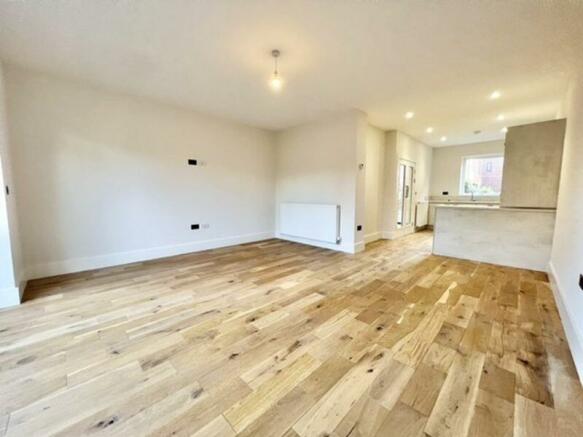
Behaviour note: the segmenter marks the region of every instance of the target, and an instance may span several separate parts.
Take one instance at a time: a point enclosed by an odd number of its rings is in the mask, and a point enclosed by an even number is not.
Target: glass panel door
[[[415,178],[414,174],[415,170],[415,163],[406,161],[400,161],[398,169],[398,175],[397,198],[398,202],[397,219],[397,227],[405,227],[413,225],[414,215],[414,186]]]
[[[406,164],[399,164],[398,175],[398,186],[397,190],[398,200],[397,223],[398,227],[403,225],[404,211],[404,202],[405,186],[405,182]]]

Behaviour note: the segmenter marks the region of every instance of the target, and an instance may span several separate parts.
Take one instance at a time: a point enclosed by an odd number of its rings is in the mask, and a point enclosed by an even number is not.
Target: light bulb
[[[497,99],[501,97],[501,92],[498,90],[496,90],[492,92],[489,97],[492,101],[493,100]]]
[[[276,73],[274,73],[271,78],[269,84],[273,91],[278,92],[282,89],[283,85],[283,81],[281,77]]]
[[[428,127],[426,130],[427,133],[433,133],[434,129],[433,127]]]

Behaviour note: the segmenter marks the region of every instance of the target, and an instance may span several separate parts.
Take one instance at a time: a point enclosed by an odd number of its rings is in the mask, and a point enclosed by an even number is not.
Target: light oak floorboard
[[[583,436],[583,396],[546,274],[431,255],[432,233],[422,232],[392,241],[370,243],[362,254],[350,255],[278,240],[260,242],[122,266],[32,281],[28,285],[23,306],[0,311],[0,436],[69,435],[264,437],[477,436]]]

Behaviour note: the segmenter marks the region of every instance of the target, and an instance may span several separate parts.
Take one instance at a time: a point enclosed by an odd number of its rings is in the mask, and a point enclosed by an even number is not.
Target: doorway
[[[415,162],[402,159],[400,158],[398,168],[397,201],[397,228],[406,228],[414,225],[414,220],[415,216],[414,212],[415,176]]]

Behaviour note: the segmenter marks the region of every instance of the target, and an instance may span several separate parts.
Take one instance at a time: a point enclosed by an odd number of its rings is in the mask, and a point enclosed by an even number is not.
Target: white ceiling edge
[[[281,2],[264,0],[191,2],[180,0],[144,0],[137,2],[54,0],[50,2],[0,2],[0,56],[9,63],[129,95],[136,96],[273,132],[317,120],[354,107],[368,114],[369,121],[385,130],[399,130],[433,147],[477,142],[496,137],[504,125],[495,121],[496,113],[506,113],[508,126],[553,119],[566,91],[567,74],[583,53],[583,2],[517,1],[482,0],[476,3],[465,0],[395,0],[388,2],[339,2],[300,0]],[[287,84],[278,96],[271,93],[266,83],[273,69],[272,48],[281,49],[280,71]],[[502,92],[501,98],[493,102],[487,98],[494,89]],[[403,114],[412,109],[416,114],[412,120],[405,120]],[[436,128],[432,136],[424,133],[428,125]],[[443,134],[449,139],[444,144],[438,140]],[[478,138],[472,134],[476,129],[484,133]]]
[[[329,119],[339,114],[352,111],[358,111],[366,115],[368,124],[384,132],[397,131],[405,134],[420,143],[432,148],[452,147],[504,140],[506,134],[502,133],[479,134],[465,141],[456,141],[448,140],[444,142],[430,143],[404,129],[393,127],[382,127],[371,122],[366,111],[356,108],[350,108],[340,111],[329,111],[317,118],[307,120],[301,123],[278,129],[272,129],[259,125],[243,122],[235,118],[228,118],[218,114],[209,113],[191,106],[167,100],[155,98],[142,94],[130,93],[120,88],[105,86],[98,82],[93,82],[78,78],[72,77],[13,63],[0,58],[0,63],[4,68],[12,70],[20,70],[35,75],[45,76],[54,80],[71,83],[81,86],[92,88],[96,91],[124,96],[175,109],[193,113],[200,117],[205,117],[276,134],[292,129]],[[557,114],[554,118],[531,121],[535,123],[560,118]],[[519,126],[527,123],[521,123],[514,126]]]

